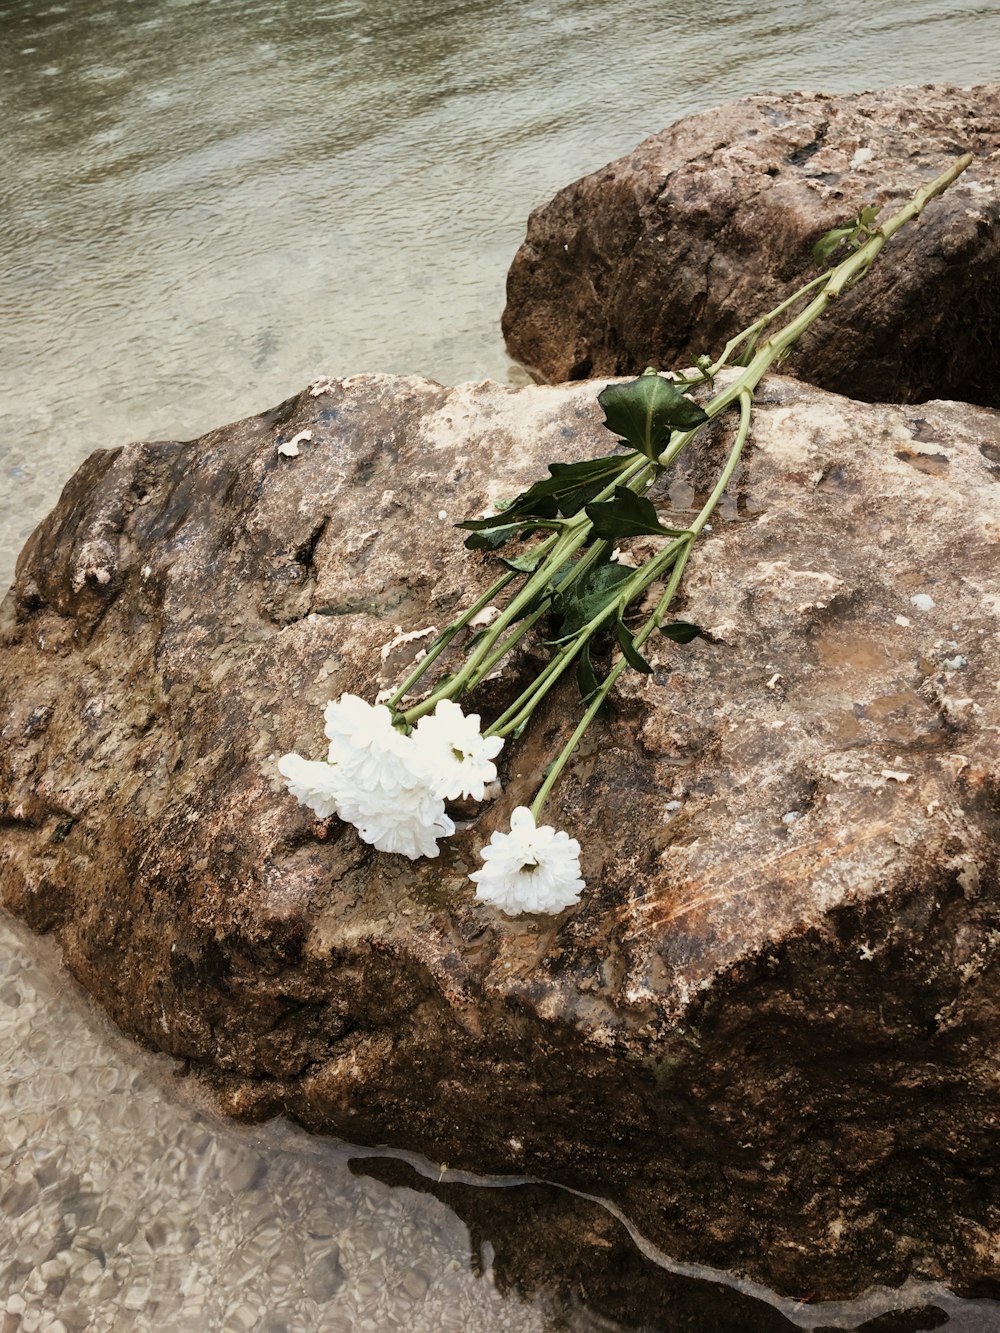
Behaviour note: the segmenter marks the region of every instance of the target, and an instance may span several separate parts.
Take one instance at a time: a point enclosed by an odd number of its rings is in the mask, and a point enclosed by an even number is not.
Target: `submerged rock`
[[[940,397],[1000,406],[1000,373],[994,352],[1000,333],[1000,84],[964,89],[940,85],[851,94],[794,93],[757,95],[685,118],[639,145],[632,153],[570,185],[531,215],[526,238],[510,270],[503,326],[510,351],[540,379],[554,381],[639,372],[647,365],[673,366],[720,347],[816,274],[810,251],[820,236],[875,202],[889,214],[966,150],[978,155],[972,167],[912,225],[894,237],[865,280],[799,342],[785,369],[810,382],[860,400],[914,402]]]
[[[655,1246],[678,1258],[739,1270],[784,1292],[833,1297],[913,1274],[950,1281],[1000,1278],[996,1053],[1000,1024],[997,852],[1000,701],[1000,415],[948,402],[913,408],[859,405],[779,377],[763,382],[747,462],[689,567],[681,613],[708,632],[689,646],[647,643],[655,673],[630,677],[555,792],[547,817],[583,842],[584,901],[558,917],[508,919],[473,899],[478,850],[524,801],[578,708],[569,686],[502,757],[505,793],[424,863],[375,853],[337,821],[319,825],[285,792],[274,765],[282,751],[322,754],[322,703],[348,689],[372,697],[420,651],[418,631],[441,625],[495,576],[489,558],[464,552],[451,524],[519,490],[554,460],[607,450],[594,386],[444,388],[424,380],[364,376],[318,384],[274,410],[187,443],[138,444],[92,455],[25,548],[3,609],[0,651],[0,881],[5,905],[39,931],[56,931],[69,967],[123,1028],[199,1072],[236,1116],[289,1112],[314,1130],[412,1149],[453,1168],[549,1179],[613,1200]],[[703,493],[726,422],[695,451],[662,500],[682,520]],[[475,700],[487,714],[519,690],[522,660]]]

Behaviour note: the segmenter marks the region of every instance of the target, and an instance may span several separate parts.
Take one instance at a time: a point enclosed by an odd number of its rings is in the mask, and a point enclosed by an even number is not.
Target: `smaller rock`
[[[525,240],[510,269],[503,326],[510,352],[538,378],[551,382],[639,372],[647,365],[688,366],[698,354],[717,355],[725,343],[819,272],[810,256],[815,241],[874,202],[887,216],[967,150],[977,156],[971,167],[918,221],[895,236],[873,268],[797,346],[782,370],[857,400],[906,402],[944,398],[1000,406],[1000,374],[994,352],[1000,333],[1000,84],[962,89],[941,84],[838,95],[800,92],[757,95],[685,118],[639,145],[633,152],[568,186],[531,215]]]

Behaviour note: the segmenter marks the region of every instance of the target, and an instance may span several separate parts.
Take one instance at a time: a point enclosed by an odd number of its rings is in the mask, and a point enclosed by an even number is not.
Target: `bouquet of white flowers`
[[[693,547],[726,491],[750,433],[753,393],[764,375],[847,287],[862,277],[888,239],[950,185],[972,160],[967,154],[880,225],[873,207],[818,240],[813,256],[820,266],[844,256],[728,343],[717,361],[703,356],[683,375],[648,369],[634,381],[608,385],[597,397],[619,450],[593,460],[550,464],[548,474],[492,516],[464,521],[467,549],[498,554],[504,573],[436,638],[386,702],[371,704],[349,693],[327,704],[324,714],[328,753],[321,761],[286,753],[277,763],[291,793],[323,820],[337,815],[377,850],[414,858],[438,856],[438,841],[455,833],[448,802],[485,799],[498,779],[496,761],[507,740],[517,740],[541,701],[572,666],[585,704],[582,716],[545,775],[532,806],[514,809],[509,833],[496,832],[481,853],[485,866],[471,875],[478,898],[511,915],[527,912],[556,913],[577,902],[583,887],[579,841],[538,821],[545,799],[623,670],[652,671],[641,650],[654,632],[682,645],[702,634],[698,626],[668,617]],[[731,446],[712,490],[694,520],[681,529],[665,522],[647,493],[704,428],[732,407],[738,415]],[[464,714],[457,701],[493,673],[521,640],[544,625],[551,653],[540,672],[484,731],[479,713]],[[661,548],[637,567],[620,561],[619,543],[637,536],[659,537]],[[435,663],[464,634],[461,659],[418,700],[414,692]],[[591,646],[610,635],[621,653],[602,681],[595,666]],[[653,610],[636,626],[632,610],[653,589],[661,590]],[[714,393],[716,377],[729,364],[739,371]],[[483,628],[484,613],[504,594],[508,601]],[[782,326],[767,332],[808,296],[809,302]],[[690,395],[708,390],[701,404]]]

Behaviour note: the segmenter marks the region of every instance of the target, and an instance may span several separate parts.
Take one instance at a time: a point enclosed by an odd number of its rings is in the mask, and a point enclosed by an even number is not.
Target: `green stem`
[[[550,611],[553,598],[556,593],[564,591],[571,583],[576,581],[594,564],[603,558],[610,543],[602,540],[594,543],[590,549],[559,582],[552,585],[552,593],[545,597],[537,609],[519,623],[510,635],[493,650],[471,675],[465,687],[467,691],[475,688],[516,645],[539,620]]]
[[[582,512],[562,522],[562,532],[550,539],[554,544],[546,559],[538,566],[490,629],[482,642],[474,649],[458,672],[432,692],[426,699],[403,714],[404,721],[409,725],[433,710],[441,699],[458,697],[468,689],[486,658],[492,653],[502,633],[521,616],[537,595],[549,585],[553,576],[588,539],[591,524]],[[640,455],[594,498],[598,501],[610,497],[616,486],[626,484],[637,475],[655,469],[644,456]],[[582,572],[575,568],[572,577],[559,586],[567,586]],[[522,637],[519,631],[513,642]]]
[[[711,415],[736,400],[744,389],[754,390],[773,363],[787,352],[809,327],[819,319],[837,297],[869,268],[888,239],[905,224],[919,216],[928,202],[946,189],[966,169],[973,159],[971,154],[966,154],[933,181],[915,192],[908,204],[878,227],[870,239],[855,252],[830,271],[825,286],[802,312],[759,346],[752,362],[704,408]]]
[[[718,360],[712,365],[706,376],[713,379],[728,362],[730,357],[737,348],[770,325],[777,318],[811,291],[828,282],[831,273],[825,272],[801,287],[794,293],[727,343]]]
[[[754,391],[767,371],[828,308],[839,295],[861,277],[875,259],[887,240],[906,224],[920,215],[929,201],[946,190],[967,168],[973,160],[972,154],[965,154],[931,182],[917,190],[905,206],[879,226],[867,242],[839,264],[802,288],[727,345],[722,357],[712,368],[713,375],[721,368],[731,351],[759,326],[766,325],[814,287],[823,287],[806,308],[758,347],[748,366],[703,406],[707,416],[713,418],[738,399],[743,389]],[[671,437],[659,460],[661,467],[668,467],[683,450],[701,427],[694,431]]]
[[[683,537],[674,540],[646,565],[636,571],[636,577],[624,584],[622,593],[578,631],[572,639],[561,645],[540,674],[487,730],[486,735],[508,735],[517,730],[528,720],[539,704],[590,639],[614,616],[644,591],[647,586],[664,572],[671,562],[691,541],[686,532]]]
[[[502,614],[493,624],[484,640],[474,649],[458,672],[440,685],[421,703],[403,713],[404,721],[410,725],[434,709],[441,699],[458,697],[463,693],[475,671],[495,645],[501,633],[521,615],[547,583],[550,577],[549,569],[550,563],[557,568],[575,552],[585,539],[585,534],[579,531],[585,525],[569,522],[565,530],[556,537],[552,552],[539,568],[530,576]]]
[[[424,657],[414,668],[387,702],[390,708],[394,708],[410,691],[444,650],[459,631],[463,628],[492,601],[494,597],[516,577],[516,572],[508,571],[491,585],[489,589],[446,628],[429,647]]]
[[[717,483],[682,542],[678,541],[673,557],[674,566],[666,588],[651,616],[632,638],[637,649],[642,646],[655,629],[659,628],[679,585],[695,540],[704,528],[725,492],[737,467],[749,433],[751,417],[752,396],[748,388],[744,388],[739,395],[740,421],[729,456]],[[611,670],[591,700],[582,718],[549,770],[531,806],[531,810],[536,822],[548,796],[590,724],[628,664],[623,656]],[[668,548],[649,561],[634,591],[630,580],[626,605],[665,571]],[[579,637],[571,644],[574,654],[582,645]],[[589,637],[593,630],[588,625],[582,633]]]

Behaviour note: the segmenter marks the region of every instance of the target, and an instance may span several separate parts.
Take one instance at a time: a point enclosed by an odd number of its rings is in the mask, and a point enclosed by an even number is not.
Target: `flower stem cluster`
[[[520,736],[534,712],[572,667],[584,702],[584,713],[544,777],[532,805],[514,810],[509,833],[496,832],[481,853],[485,866],[471,875],[479,898],[512,915],[527,911],[556,912],[577,902],[582,888],[579,842],[537,822],[543,805],[584,734],[623,671],[652,672],[642,648],[657,633],[675,644],[687,644],[702,633],[698,626],[668,618],[689,557],[731,481],[750,433],[753,394],[764,375],[824,313],[838,295],[863,276],[888,239],[956,179],[972,160],[966,154],[880,226],[870,208],[853,225],[830,232],[814,249],[821,263],[847,248],[849,253],[730,341],[716,362],[702,356],[685,375],[664,375],[651,369],[630,383],[608,385],[597,397],[619,451],[595,459],[549,464],[549,473],[495,515],[458,524],[469,532],[465,545],[473,551],[502,552],[503,574],[441,633],[383,707],[347,694],[326,706],[327,759],[319,762],[285,754],[278,765],[291,793],[323,819],[337,813],[377,849],[417,857],[438,855],[438,840],[455,832],[445,803],[462,798],[481,801],[496,776],[495,760],[506,740]],[[730,450],[711,493],[692,521],[672,527],[646,494],[708,424],[732,408],[737,414]],[[540,672],[483,731],[477,714],[465,716],[456,701],[497,670],[521,640],[545,626],[551,654]],[[459,664],[418,699],[414,692],[439,659],[501,594],[508,599],[488,628],[467,638]],[[619,544],[637,536],[660,538],[660,549],[636,568],[615,559]],[[602,643],[616,645],[620,654],[601,680],[592,653]],[[655,595],[654,609],[636,624],[632,608]],[[736,372],[714,393],[716,377],[730,364]],[[709,391],[700,405],[689,394],[698,387]]]

